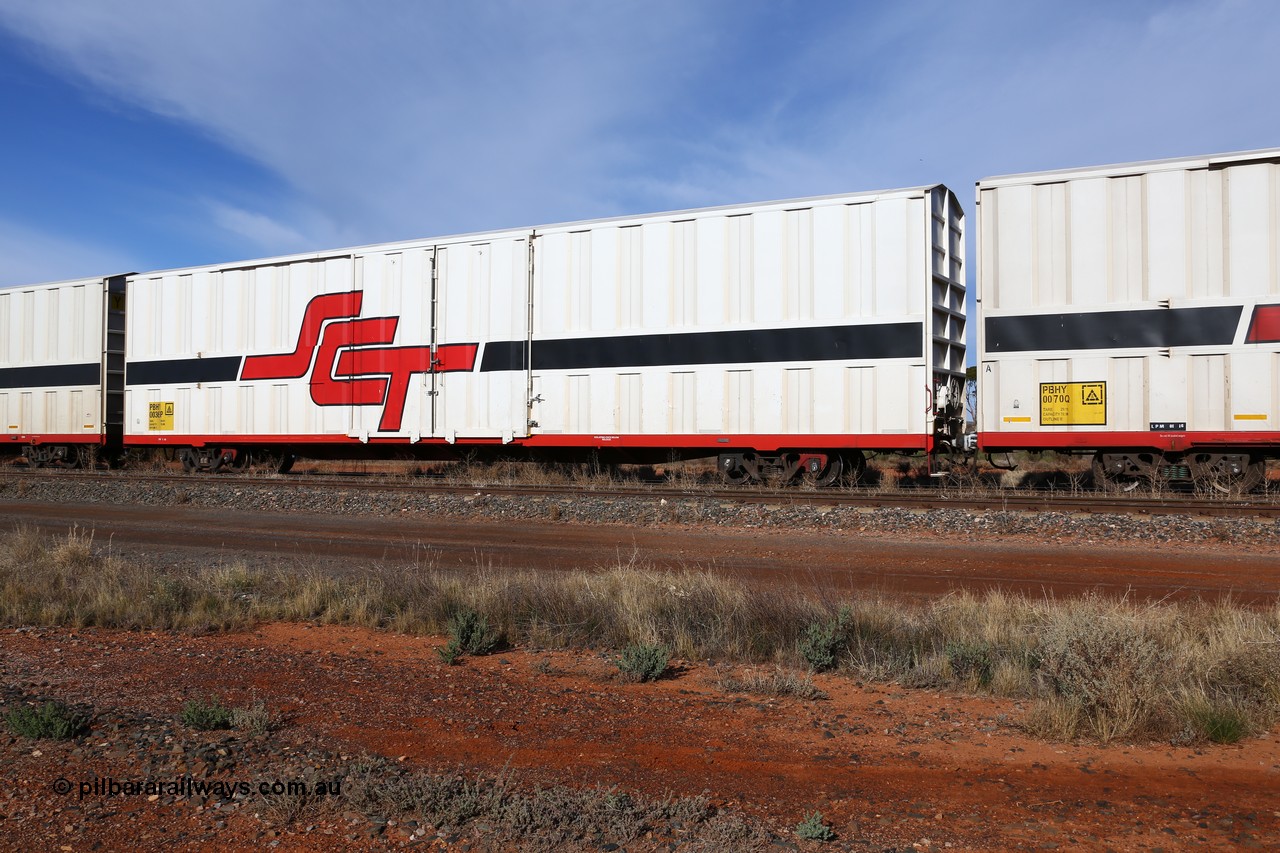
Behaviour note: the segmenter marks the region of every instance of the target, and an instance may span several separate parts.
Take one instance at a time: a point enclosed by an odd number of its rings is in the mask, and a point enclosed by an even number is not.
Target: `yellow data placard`
[[[174,402],[149,402],[149,431],[172,431],[174,427],[174,415],[175,407]]]
[[[1073,382],[1069,383],[1040,383],[1040,421],[1043,426],[1089,425],[1106,425],[1106,382]]]

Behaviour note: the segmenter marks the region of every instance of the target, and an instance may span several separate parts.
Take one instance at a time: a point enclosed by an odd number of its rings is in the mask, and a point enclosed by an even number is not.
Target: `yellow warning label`
[[[1040,383],[1040,423],[1045,426],[1078,425],[1106,425],[1106,382]]]
[[[174,427],[174,402],[150,402],[148,431],[172,431]]]

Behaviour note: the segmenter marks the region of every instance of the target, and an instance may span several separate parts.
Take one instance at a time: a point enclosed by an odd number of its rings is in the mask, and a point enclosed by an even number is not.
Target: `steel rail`
[[[678,499],[693,499],[781,506],[836,506],[866,509],[895,508],[925,511],[942,509],[977,511],[1046,512],[1085,514],[1167,515],[1280,519],[1280,501],[1271,495],[1207,497],[1170,494],[1115,495],[1102,492],[1030,491],[996,490],[948,486],[892,488],[860,487],[833,489],[734,487],[680,487],[655,483],[635,486],[597,485],[589,483],[545,484],[446,482],[428,477],[400,479],[383,474],[295,474],[283,475],[156,473],[151,472],[14,470],[4,474],[22,480],[63,480],[139,482],[185,486],[286,489],[363,489],[394,492],[469,495],[480,494],[512,496]]]

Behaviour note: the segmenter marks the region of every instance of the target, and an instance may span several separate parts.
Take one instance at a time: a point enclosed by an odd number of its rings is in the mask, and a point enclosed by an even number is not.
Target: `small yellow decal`
[[[174,402],[150,402],[148,431],[172,431],[174,427]]]
[[[1004,417],[1003,421],[1006,423],[1030,423],[1031,417],[1021,416],[1019,417]]]
[[[1233,418],[1238,421],[1245,420],[1268,420],[1267,415],[1263,414],[1234,414]]]
[[[1106,425],[1106,382],[1074,382],[1070,383],[1040,383],[1040,424],[1048,426],[1075,425]]]

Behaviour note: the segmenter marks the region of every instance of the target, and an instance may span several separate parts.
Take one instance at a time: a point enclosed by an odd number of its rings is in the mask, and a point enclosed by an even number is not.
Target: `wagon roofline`
[[[958,203],[958,195],[941,182],[911,187],[780,199],[607,217],[602,218],[506,228],[370,244],[327,250],[144,271],[130,274],[129,278],[156,277],[171,274],[203,271],[247,269],[270,265],[345,257],[374,250],[385,251],[470,242],[480,238],[493,239],[583,229],[595,226],[631,222],[640,223],[651,221],[763,208],[775,208],[835,201],[868,202],[880,199],[922,197],[937,189],[945,190]]]
[[[108,282],[112,279],[123,278],[131,278],[141,273],[137,271],[129,271],[125,272],[118,272],[102,275],[81,276],[66,279],[8,284],[0,284],[0,291],[13,291],[64,287],[69,286],[85,285]]]
[[[1266,148],[1252,150],[1121,163],[999,175],[983,178],[975,183],[980,188],[1026,184],[1051,183],[1069,179],[1082,179],[1096,177],[1109,177],[1192,168],[1210,168],[1254,161],[1280,160],[1280,148]]]

